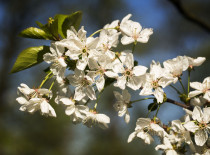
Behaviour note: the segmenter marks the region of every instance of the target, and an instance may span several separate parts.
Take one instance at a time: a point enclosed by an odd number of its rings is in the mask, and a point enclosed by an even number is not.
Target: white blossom
[[[170,133],[168,136],[168,140],[169,139],[171,143],[175,144],[178,147],[182,147],[180,146],[184,143],[187,143],[191,148],[191,150],[194,146],[194,145],[191,139],[190,132],[186,130],[182,124],[183,123],[179,120],[173,120],[171,123],[170,130],[171,128]]]
[[[107,24],[102,28],[105,29],[109,32],[107,33],[112,36],[113,35],[119,32],[115,29],[119,26],[119,20],[117,20],[113,21],[111,24]]]
[[[165,75],[168,77],[166,78],[171,78],[173,79],[173,83],[176,83],[177,82],[179,77],[181,76],[183,71],[185,71],[188,67],[188,59],[184,57],[180,56],[177,57],[173,59],[170,59],[166,61],[163,62],[164,67],[169,74]]]
[[[166,155],[177,155],[177,153],[173,148],[173,147],[170,142],[168,138],[166,137],[164,137],[163,142],[163,144],[159,145],[157,145],[155,149],[157,150],[161,149],[161,150],[165,151]]]
[[[145,77],[145,82],[143,86],[143,88],[140,93],[140,95],[147,96],[147,95],[151,95],[153,94],[156,98],[158,103],[162,103],[164,98],[164,92],[162,88],[164,88],[174,81],[170,78],[165,77],[165,70],[161,67],[159,62],[156,63],[154,60],[150,66],[150,73],[147,73]]]
[[[126,123],[129,123],[130,119],[130,115],[128,111],[128,107],[130,103],[131,96],[127,90],[125,89],[126,90],[122,90],[122,95],[118,92],[114,91],[115,98],[117,99],[116,103],[114,105],[115,110],[118,111],[118,116],[122,117],[123,115],[124,117],[124,119]]]
[[[61,97],[60,102],[67,106],[67,107],[65,111],[66,115],[70,116],[70,118],[74,124],[76,124],[82,122],[86,115],[86,114],[89,110],[89,108],[87,106],[83,105],[79,105],[76,101],[71,98],[62,98]]]
[[[21,96],[16,99],[18,103],[22,104],[21,105],[20,110],[23,111],[28,111],[29,113],[33,113],[39,110],[40,110],[42,115],[48,115],[54,117],[56,117],[56,114],[54,110],[50,104],[49,103],[48,98],[50,99],[52,94],[50,93],[52,92],[47,89],[41,89],[43,88],[37,89],[31,89],[25,84],[21,84],[21,87],[18,87],[18,94]]]
[[[134,66],[134,62],[133,55],[132,53],[127,53],[124,61],[122,62],[124,63],[119,62],[119,61],[113,65],[113,68],[114,72],[119,73],[120,73],[121,76],[117,77],[117,82],[113,85],[122,89],[125,89],[125,85],[126,85],[134,90],[136,90],[140,88],[142,84],[142,78],[141,76],[145,74],[147,69],[147,67],[143,66]]]
[[[203,64],[203,62],[207,59],[204,57],[199,57],[195,58],[195,59],[187,56],[183,56],[186,57],[188,60],[188,67],[193,68],[195,66],[199,66]]]
[[[40,110],[42,115],[46,115],[49,116],[47,115],[54,117],[56,117],[56,115],[55,111],[49,103],[49,101],[47,99],[43,98],[33,98],[29,100],[27,104],[22,105],[20,109],[22,111],[28,111],[29,113],[33,113],[39,110]]]
[[[200,107],[204,105],[207,101],[207,100],[202,97],[204,96],[198,96],[200,97],[195,97],[190,100],[190,104],[194,106],[200,106]]]
[[[203,146],[207,140],[208,139],[208,135],[210,127],[209,123],[210,121],[210,107],[206,108],[203,108],[203,113],[200,107],[196,106],[193,111],[192,115],[193,121],[191,121],[185,122],[184,127],[189,131],[195,133],[195,143],[200,146]]]
[[[51,53],[48,53],[44,54],[43,58],[47,63],[51,63],[50,69],[55,76],[56,74],[56,78],[58,82],[62,80],[63,77],[64,79],[64,76],[67,65],[65,61],[64,48],[55,44],[56,43],[52,43],[50,49]]]
[[[82,100],[85,96],[87,96],[92,100],[96,100],[96,97],[94,88],[92,87],[93,81],[94,80],[90,77],[86,75],[85,75],[84,71],[82,71],[75,69],[75,74],[70,75],[67,77],[69,80],[70,84],[74,86],[75,88],[76,86],[75,90],[74,99],[78,101]]]
[[[149,144],[154,141],[154,140],[150,134],[154,134],[159,136],[162,137],[168,136],[168,135],[161,126],[160,126],[154,121],[149,118],[139,118],[136,123],[136,127],[134,132],[130,134],[129,139],[128,137],[128,142],[130,142],[136,137],[138,137],[144,140],[145,143]]]
[[[86,117],[83,120],[83,124],[84,124],[88,127],[93,127],[91,126],[97,125],[103,129],[109,128],[108,127],[109,122],[110,124],[110,119],[107,115],[98,113],[95,111],[89,111],[90,112],[86,113]]]
[[[72,59],[77,61],[76,67],[80,70],[84,70],[86,67],[90,58],[95,56],[97,51],[96,48],[98,41],[99,38],[95,38],[91,37],[86,38],[86,33],[87,33],[84,29],[84,27],[80,27],[82,28],[77,32],[72,27],[72,30],[69,30],[68,33],[69,38],[66,39],[66,40],[56,43],[62,46],[67,48],[69,50],[66,52],[66,56],[68,56]]]
[[[190,87],[192,87],[193,89],[197,89],[195,90],[190,92],[189,95],[190,98],[198,95],[203,94],[203,98],[209,101],[210,101],[210,77],[208,77],[204,79],[203,82],[204,83],[196,82],[190,82]]]
[[[64,80],[60,80],[59,84],[57,81],[56,85],[57,83],[57,88],[55,101],[58,105],[59,103],[61,98],[68,97],[72,96],[71,95],[71,91],[69,87],[69,84],[67,79],[62,79]]]
[[[120,24],[120,29],[121,31],[124,35],[121,40],[122,44],[125,45],[135,42],[138,42],[147,43],[149,39],[149,37],[152,33],[153,35],[153,29],[149,28],[142,29],[142,27],[138,22],[134,22],[134,21],[128,19],[131,17],[131,14],[128,14],[127,16],[123,18]]]
[[[118,74],[112,71],[112,62],[110,58],[108,56],[104,55],[97,60],[99,61],[97,61],[94,59],[89,59],[89,66],[91,70],[92,71],[88,71],[88,76],[95,80],[96,86],[100,93],[103,90],[105,82],[105,78],[104,75],[108,76],[106,77],[114,78],[118,77]]]
[[[117,47],[119,40],[118,40],[120,33],[117,33],[109,34],[109,31],[107,30],[102,30],[100,33],[99,37],[99,41],[97,45],[97,47],[96,47],[99,52],[99,57],[102,56],[103,56],[103,54],[107,55],[110,59],[114,59],[115,57],[115,52],[113,52],[111,48],[116,47]]]

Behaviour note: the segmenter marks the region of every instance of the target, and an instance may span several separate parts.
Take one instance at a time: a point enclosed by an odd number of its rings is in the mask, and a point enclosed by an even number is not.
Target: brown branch
[[[201,20],[195,16],[186,11],[183,7],[181,3],[181,0],[169,0],[176,8],[183,17],[189,21],[190,21],[197,25],[209,33],[210,33],[210,25],[206,23],[202,20]]]
[[[191,110],[193,109],[192,106],[191,106],[184,104],[178,102],[171,99],[167,98],[166,102],[171,103],[178,106],[182,107],[186,109]]]

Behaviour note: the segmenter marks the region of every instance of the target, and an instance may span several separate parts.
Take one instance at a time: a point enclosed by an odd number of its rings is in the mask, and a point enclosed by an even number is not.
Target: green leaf
[[[19,72],[19,71],[29,68],[42,62],[43,60],[43,56],[45,53],[49,53],[50,51],[49,46],[39,46],[37,47],[31,47],[24,50],[19,54],[15,63],[11,71],[11,73]]]
[[[51,69],[50,71],[50,67],[47,67],[47,68],[43,70],[46,74],[50,73]]]
[[[36,20],[36,23],[41,29],[44,25],[43,24],[37,21]]]
[[[55,16],[55,20],[58,19],[58,33],[62,36],[60,37],[66,38],[67,34],[67,29],[70,29],[71,26],[75,26],[74,27],[77,31],[78,29],[79,28],[82,17],[82,13],[81,11],[77,11],[77,12],[70,14],[71,15],[58,14]]]
[[[152,103],[148,105],[148,109],[149,111],[153,111],[157,109],[158,108],[158,104],[156,103]]]
[[[19,36],[28,38],[39,39],[51,39],[52,37],[51,35],[47,33],[43,30],[35,27],[30,27],[22,31],[19,35]]]
[[[48,25],[50,33],[54,36],[57,41],[57,38],[59,38],[58,31],[58,19],[53,20],[55,19],[53,19],[51,23],[48,22]]]

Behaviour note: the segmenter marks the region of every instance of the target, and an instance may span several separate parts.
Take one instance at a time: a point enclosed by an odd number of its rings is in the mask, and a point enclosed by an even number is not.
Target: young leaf
[[[152,103],[148,105],[148,109],[149,111],[153,111],[157,109],[158,108],[158,104],[156,103]]]
[[[39,39],[51,39],[52,37],[51,35],[47,33],[43,30],[35,27],[30,27],[28,28],[23,30],[19,35],[19,36],[28,38]]]
[[[45,33],[49,35],[51,40],[55,40],[56,41],[60,40],[58,33],[58,19],[54,19],[50,17],[48,20],[48,23],[44,25],[41,23],[37,21],[36,23]]]
[[[52,35],[54,36],[55,40],[58,40],[59,37],[58,32],[58,21],[56,18],[55,20],[51,18],[49,18],[48,23],[49,30]]]
[[[62,36],[60,37],[66,38],[67,34],[66,33],[68,28],[69,30],[71,26],[75,26],[74,27],[77,31],[78,29],[79,28],[82,17],[82,12],[80,11],[78,11],[69,15],[59,14],[56,15],[54,19],[56,20],[57,18],[58,22],[58,33]]]
[[[15,63],[11,71],[11,73],[19,72],[20,71],[31,67],[42,62],[43,60],[43,55],[46,53],[50,52],[49,46],[39,46],[35,47],[31,47],[24,50],[19,54]]]

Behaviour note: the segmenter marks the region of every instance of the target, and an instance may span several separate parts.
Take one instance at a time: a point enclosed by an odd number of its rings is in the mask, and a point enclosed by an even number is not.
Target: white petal
[[[29,101],[24,97],[19,97],[15,100],[20,104],[25,104]]]
[[[76,87],[75,90],[74,99],[78,101],[79,101],[86,96],[84,91],[82,87]]]
[[[65,111],[66,115],[70,116],[71,115],[75,112],[75,106],[73,105],[69,106],[68,106]]]
[[[56,117],[56,114],[54,109],[49,105],[49,116]]]
[[[162,144],[161,145],[157,145],[155,148],[155,150],[160,150],[158,149],[165,150],[167,149],[167,146]]]
[[[140,33],[140,35],[137,39],[138,42],[147,43],[149,39],[149,37],[152,33],[153,35],[153,29],[149,28],[145,28],[147,29],[143,29]]]
[[[174,150],[167,150],[166,153],[166,155],[178,155],[176,151]]]
[[[53,61],[56,57],[50,53],[47,53],[43,55],[43,60],[48,63],[54,62]]]
[[[114,105],[115,110],[119,111],[118,112],[118,116],[121,117],[125,115],[127,111],[127,106],[123,103],[125,102],[116,102]]]
[[[154,140],[148,133],[142,132],[138,132],[137,137],[141,138],[142,139],[143,139],[146,144],[152,144],[150,143],[154,141]]]
[[[91,86],[87,86],[85,90],[86,95],[92,100],[96,100],[96,97],[94,88]]]
[[[128,111],[127,109],[124,119],[126,123],[129,123],[130,119],[130,115]]]
[[[123,97],[119,92],[115,91],[113,92],[115,97],[118,101],[123,101]]]
[[[117,79],[117,83],[114,83],[114,86],[117,87],[122,88],[120,89],[125,89],[126,79],[126,77],[124,76],[119,77]]]
[[[129,144],[136,136],[136,132],[134,132],[130,134],[127,141]]]
[[[204,57],[199,57],[195,59],[194,58],[193,65],[194,66],[199,66],[203,64],[203,62],[207,59]]]
[[[96,114],[96,118],[98,122],[105,123],[110,123],[110,119],[107,115],[103,114]]]
[[[189,131],[194,133],[195,131],[199,129],[199,128],[195,123],[190,121],[191,122],[186,122],[183,126]]]
[[[196,91],[191,91],[189,94],[190,99],[191,98],[198,95],[202,93],[202,91],[198,90],[194,90]]]
[[[150,126],[152,130],[153,129],[159,136],[164,137],[167,135],[168,135],[163,128],[158,125],[158,124],[153,123],[152,122]]]
[[[114,72],[110,71],[106,71],[105,74],[107,77],[113,78],[117,78],[118,76],[118,74]]]
[[[151,122],[151,119],[149,118],[139,118],[136,123],[136,126],[138,126],[142,128],[149,126]]]
[[[40,107],[42,114],[49,114],[49,103],[44,100],[45,101],[41,102]]]
[[[209,90],[207,91],[206,92],[203,97],[205,99],[209,102],[210,102],[210,91]]]
[[[46,94],[50,94],[52,92],[48,90],[50,89],[40,88],[42,89],[37,89],[37,91],[38,93],[43,95]]]
[[[121,39],[121,43],[124,45],[127,45],[132,43],[136,41],[131,37],[125,36],[124,35]]]
[[[61,102],[65,105],[74,105],[74,103],[71,99],[67,98],[61,98],[60,101]]]
[[[99,92],[101,92],[103,90],[105,82],[105,80],[103,76],[100,76],[99,79],[96,80],[96,85]]]
[[[117,59],[117,60],[113,62],[113,67],[112,68],[115,73],[123,73],[125,70],[122,63]]]
[[[132,76],[131,78],[130,76],[130,78],[126,84],[127,86],[134,90],[138,90],[141,86],[142,84],[141,77]]]
[[[62,57],[58,59],[58,61],[62,67],[66,67],[67,65],[65,62],[64,57],[63,59]]]
[[[203,90],[203,86],[202,83],[198,82],[190,82],[190,87],[194,88],[194,89],[202,91]]]
[[[127,89],[124,89],[122,92],[123,100],[128,103],[129,101],[130,103],[131,96]]]
[[[77,62],[76,66],[78,69],[83,71],[86,67],[88,62],[87,59],[84,59],[80,60],[80,58]]]
[[[91,57],[88,61],[88,65],[91,70],[98,69],[99,67],[99,66],[96,60],[92,58]]]
[[[200,107],[199,106],[195,106],[197,107],[194,107],[192,117],[193,119],[199,121],[197,122],[201,122],[202,121],[203,113]]]
[[[143,88],[140,92],[140,95],[145,96],[153,94],[152,89],[154,88],[148,83],[146,83]]]
[[[126,56],[124,64],[128,69],[132,69],[134,65],[133,53],[132,55],[132,53],[128,53]]]
[[[205,133],[205,130],[198,130],[195,134],[195,143],[200,146],[203,146],[207,140],[208,139],[208,135],[206,131]]]
[[[163,101],[164,96],[164,92],[162,88],[158,87],[157,87],[154,92],[154,95],[157,100],[158,103],[162,103]]]
[[[140,76],[146,73],[146,72],[148,68],[144,66],[135,66],[133,69],[133,74],[136,76]]]
[[[208,108],[203,108],[203,120],[205,123],[209,123],[210,121],[210,107],[206,107]]]

